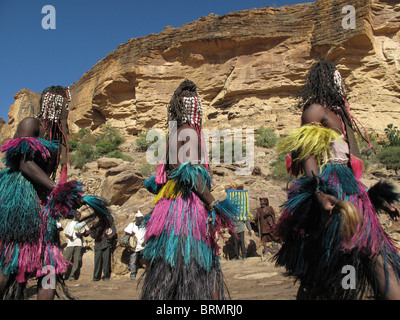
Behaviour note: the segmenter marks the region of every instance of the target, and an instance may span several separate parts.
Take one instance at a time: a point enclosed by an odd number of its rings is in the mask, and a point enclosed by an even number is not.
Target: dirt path
[[[251,257],[244,260],[222,260],[221,263],[226,283],[232,300],[294,300],[298,286],[282,274],[282,269],[275,267],[273,262],[269,261],[265,258],[257,257]],[[112,277],[109,281],[92,281],[92,275],[93,265],[87,257],[83,262],[82,272],[80,278],[75,281],[67,281],[67,285],[70,292],[80,300],[138,300],[140,295],[141,287],[141,283],[129,280],[129,275]],[[28,282],[28,288],[29,300],[36,300],[36,281]],[[142,275],[144,269],[139,269],[138,278]]]

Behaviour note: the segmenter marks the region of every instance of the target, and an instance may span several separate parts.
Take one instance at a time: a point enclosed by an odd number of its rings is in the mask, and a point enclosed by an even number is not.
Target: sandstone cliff
[[[350,89],[350,100],[354,115],[370,129],[382,132],[388,123],[399,121],[400,107],[398,100],[400,93],[400,5],[395,1],[361,0],[347,1],[319,0],[315,2],[277,8],[269,7],[235,12],[222,16],[210,15],[178,28],[166,27],[163,32],[128,41],[99,62],[72,85],[71,130],[77,130],[82,127],[96,128],[107,122],[131,134],[153,127],[165,127],[166,106],[175,88],[186,76],[197,84],[206,109],[205,127],[257,128],[263,125],[270,125],[280,133],[298,125],[298,116],[294,114],[295,96],[302,84],[306,72],[312,64],[319,59],[331,60],[338,65]],[[344,29],[341,24],[346,15],[342,13],[342,8],[350,3],[354,6],[356,13],[356,29]]]
[[[4,140],[13,136],[15,132],[16,127],[21,120],[26,117],[35,116],[39,112],[40,106],[39,102],[40,100],[40,94],[32,91],[28,89],[22,89],[14,95],[15,102],[10,108],[8,114],[8,123],[5,123],[0,117],[0,143]]]
[[[72,97],[70,117],[70,126],[72,133],[84,127],[95,129],[108,122],[129,135],[154,127],[165,128],[166,106],[177,85],[185,78],[193,80],[198,86],[206,111],[205,128],[257,128],[263,125],[272,126],[278,133],[284,133],[298,125],[298,116],[294,107],[296,94],[302,85],[305,74],[311,65],[319,59],[331,60],[337,64],[348,85],[353,113],[368,129],[382,132],[387,124],[399,122],[400,108],[398,101],[400,94],[400,5],[394,0],[319,0],[315,2],[276,8],[269,7],[235,12],[222,16],[212,14],[178,28],[166,27],[161,33],[131,40],[121,45],[82,76],[71,88]],[[22,90],[15,96],[16,102],[10,108],[9,123],[0,125],[2,136],[8,137],[21,117],[27,114],[28,100],[36,101],[28,91]],[[347,17],[342,8],[350,3],[355,9],[355,29],[344,29],[341,22]]]

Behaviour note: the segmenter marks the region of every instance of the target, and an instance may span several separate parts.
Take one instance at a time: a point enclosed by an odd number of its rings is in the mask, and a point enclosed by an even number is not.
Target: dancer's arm
[[[19,168],[22,173],[31,181],[36,184],[50,191],[51,191],[56,187],[56,183],[50,179],[48,175],[28,156],[26,155],[20,158]],[[16,134],[16,138],[25,137],[38,137],[40,131],[40,127],[38,119],[33,118],[25,118],[19,123]]]
[[[400,210],[399,206],[394,203],[389,203],[388,201],[384,201],[381,206],[380,209],[384,211],[385,211],[385,213],[389,215],[390,218],[394,221],[399,221],[400,217]]]
[[[303,112],[302,119],[302,123],[303,125],[315,122],[320,123],[325,127],[330,128],[338,132],[342,133],[340,127],[340,122],[338,117],[319,104],[312,104]],[[384,202],[382,208],[394,221],[398,221],[400,217],[400,208],[393,203]],[[318,175],[318,167],[315,158],[311,157],[303,161],[304,170],[307,175],[312,176],[313,174]],[[335,204],[335,197],[327,195],[321,192],[320,191],[318,197],[325,210],[332,208],[332,203]],[[347,134],[347,138],[352,141],[354,141],[353,146],[353,151],[356,155],[360,153],[356,142],[353,130],[348,127]]]
[[[56,187],[56,183],[50,179],[46,173],[33,161],[31,159],[27,159],[27,157],[23,157],[20,162],[19,166],[20,170],[29,180],[38,185],[50,191],[51,191]]]

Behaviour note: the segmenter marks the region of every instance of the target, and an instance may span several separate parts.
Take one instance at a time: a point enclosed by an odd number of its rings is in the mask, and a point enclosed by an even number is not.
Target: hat
[[[142,213],[140,211],[139,209],[135,216],[137,218],[139,218],[144,217]]]

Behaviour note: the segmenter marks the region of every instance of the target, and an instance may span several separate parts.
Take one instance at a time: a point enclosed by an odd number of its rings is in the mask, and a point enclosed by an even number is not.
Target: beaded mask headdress
[[[335,69],[333,77],[334,77],[334,82],[337,89],[339,93],[343,96],[345,95],[345,87],[344,89],[342,78],[340,73],[339,70]]]
[[[58,149],[56,156],[56,160],[49,165],[49,169],[52,176],[55,177],[56,172],[61,159],[60,159],[62,151],[66,151],[67,160],[69,163],[69,152],[66,128],[63,127],[62,121],[62,117],[66,118],[68,113],[70,98],[70,94],[69,87],[54,86],[43,89],[41,101],[40,111],[36,118],[40,119],[45,132],[44,138],[48,140],[58,141],[60,146]],[[63,114],[63,107],[65,110],[65,114]]]
[[[43,98],[40,113],[36,117],[42,119],[48,121],[48,120],[57,122],[61,119],[61,115],[64,101],[64,96],[56,93],[53,93],[49,91],[44,94]],[[70,101],[70,96],[69,89],[70,88],[66,87],[66,94],[67,102],[65,106],[67,112],[68,110],[68,104]]]
[[[168,107],[168,122],[170,126],[172,122],[178,127],[186,123],[187,123],[196,130],[204,156],[204,163],[207,170],[209,170],[206,149],[201,129],[203,112],[203,107],[199,96],[196,90],[196,86],[192,81],[185,79],[174,92]],[[167,180],[167,170],[164,162],[163,161],[159,163],[155,180],[157,184],[164,184]],[[176,130],[176,127],[175,128],[171,130]],[[171,138],[171,131],[170,136]],[[167,155],[168,157],[168,150]]]
[[[195,126],[201,126],[202,117],[203,113],[203,109],[200,97],[197,94],[196,96],[190,97],[184,97],[182,98],[184,106],[185,106],[186,110],[186,116],[184,116],[182,120],[185,122],[189,122],[190,125]]]

